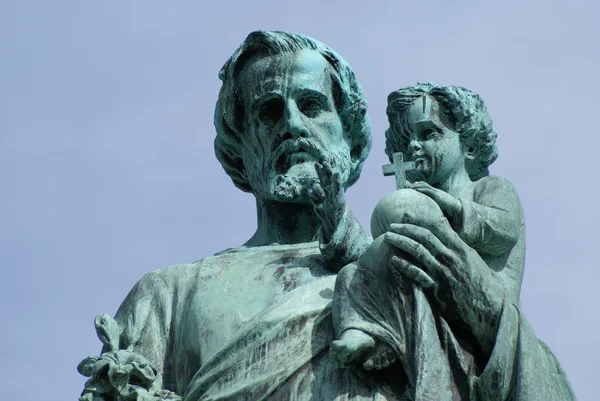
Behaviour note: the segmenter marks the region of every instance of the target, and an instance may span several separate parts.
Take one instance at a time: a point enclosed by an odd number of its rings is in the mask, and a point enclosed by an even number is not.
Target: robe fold
[[[332,319],[332,306],[336,277],[322,255],[337,255],[342,247],[350,243],[356,252],[362,252],[371,240],[350,214],[346,213],[344,220],[328,244],[310,243],[235,248],[190,264],[172,266],[145,275],[132,289],[114,317],[122,329],[121,344],[128,345],[142,332],[133,350],[148,359],[158,371],[157,384],[182,396],[185,401],[283,400],[315,401],[410,400],[412,395],[404,369],[397,364],[378,372],[367,372],[359,368],[337,369],[328,360],[328,347],[335,337]],[[574,399],[571,389],[555,358],[547,347],[538,340],[516,304],[506,301],[492,354],[476,375],[465,367],[465,377],[476,400],[561,401]],[[438,370],[445,372],[459,372],[456,363],[468,366],[469,361],[447,357],[449,351],[461,348],[451,327],[438,322],[434,325],[444,349]],[[358,255],[342,254],[344,261],[356,260]]]
[[[473,183],[470,198],[461,199],[462,217],[460,226],[455,228],[464,248],[470,247],[479,253],[481,263],[469,268],[494,270],[499,283],[490,282],[485,291],[496,291],[505,301],[496,335],[491,331],[485,345],[493,344],[492,350],[484,349],[461,318],[457,310],[451,309],[453,316],[445,316],[431,291],[427,292],[396,272],[390,262],[397,251],[384,242],[382,235],[375,240],[360,260],[346,266],[340,271],[336,282],[333,312],[334,328],[338,339],[345,330],[359,330],[372,336],[377,343],[389,346],[401,364],[408,380],[408,397],[419,401],[516,400],[574,400],[571,389],[555,358],[543,343],[539,342],[518,309],[520,291],[525,259],[525,225],[522,208],[516,192],[510,182],[501,177],[489,176]],[[403,221],[407,189],[386,195],[385,212],[373,214],[372,227],[377,232],[385,232],[391,223],[407,223]],[[541,366],[540,378],[529,377],[524,381],[521,377],[524,372],[521,367],[531,365],[530,352]],[[423,209],[421,219],[436,219],[438,214]],[[490,324],[488,316],[484,313],[478,316],[481,325]],[[536,382],[536,390],[529,391],[530,382]],[[420,225],[416,220],[408,223]],[[555,391],[545,390],[556,387]]]
[[[142,337],[134,349],[151,361],[159,370],[162,386],[183,396],[186,401],[213,400],[296,400],[300,401],[353,400],[389,400],[408,399],[406,378],[393,366],[378,377],[350,369],[335,369],[328,360],[328,347],[334,336],[331,318],[331,302],[336,276],[323,268],[318,243],[240,248],[190,264],[170,267],[145,275],[129,294],[116,315],[117,322],[125,329],[123,335],[142,329]],[[516,306],[509,304],[504,310],[494,350],[482,374],[472,379],[481,400],[573,400],[574,396],[555,358],[545,345],[536,338],[531,328]],[[149,300],[151,307],[150,314],[143,320],[137,319],[136,307]],[[247,268],[249,260],[255,268]]]

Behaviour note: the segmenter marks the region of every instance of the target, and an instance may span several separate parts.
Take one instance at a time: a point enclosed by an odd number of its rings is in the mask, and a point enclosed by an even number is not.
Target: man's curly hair
[[[265,56],[296,53],[306,49],[319,52],[332,67],[333,96],[336,108],[341,120],[345,136],[350,142],[352,164],[346,188],[352,185],[359,178],[362,167],[371,147],[370,123],[366,113],[367,105],[362,88],[350,66],[334,51],[317,40],[297,34],[273,31],[257,31],[251,33],[227,61],[219,73],[222,84],[215,110],[214,122],[217,133],[214,143],[216,156],[237,187],[247,192],[252,192],[252,188],[247,180],[241,146],[241,138],[245,133],[245,112],[236,79],[244,66],[252,57],[259,55]]]
[[[439,116],[442,123],[449,129],[458,133],[462,144],[473,153],[475,159],[466,161],[465,167],[472,181],[489,175],[488,167],[496,160],[498,153],[496,142],[497,133],[495,129],[491,118],[481,97],[469,90],[459,86],[437,86],[431,83],[420,83],[392,92],[388,97],[388,104],[386,112],[390,126],[386,132],[386,153],[391,161],[393,153],[401,151],[406,154],[410,140],[410,132],[407,127],[406,112],[417,99],[427,95],[439,104]]]

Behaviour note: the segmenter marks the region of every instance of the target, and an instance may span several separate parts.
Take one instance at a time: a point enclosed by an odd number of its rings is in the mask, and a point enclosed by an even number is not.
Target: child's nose
[[[421,143],[415,140],[411,140],[409,143],[408,148],[408,150],[411,154],[421,149]]]

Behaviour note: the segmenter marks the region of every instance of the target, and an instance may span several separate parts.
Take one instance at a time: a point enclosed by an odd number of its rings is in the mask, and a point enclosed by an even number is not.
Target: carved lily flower
[[[110,392],[113,389],[106,375],[108,371],[110,361],[96,357],[88,357],[81,362],[78,366],[79,373],[90,378],[85,384],[85,388],[80,398],[80,401],[93,401],[101,399],[96,397]]]
[[[78,366],[79,373],[90,378],[86,383],[85,388],[80,399],[82,401],[98,401],[106,397],[127,400],[136,400],[149,399],[149,390],[155,380],[157,371],[145,357],[133,351],[133,347],[139,337],[139,333],[125,333],[131,339],[125,344],[121,344],[121,335],[123,331],[114,319],[107,314],[96,317],[95,321],[96,331],[106,350],[100,357],[91,356],[83,360]],[[130,345],[127,349],[119,349],[121,345]]]
[[[167,391],[158,395],[152,386],[156,378],[157,371],[145,357],[135,352],[134,348],[139,340],[150,311],[150,300],[146,299],[141,301],[132,315],[130,323],[124,330],[109,314],[97,316],[94,322],[98,336],[104,345],[104,351],[100,357],[93,356],[87,357],[76,368],[82,375],[90,378],[86,383],[85,388],[79,401],[100,401],[105,399],[130,400],[148,400],[171,399],[176,400],[181,398],[175,394]]]
[[[155,380],[157,371],[153,368],[148,360],[142,356],[127,350],[121,350],[104,353],[101,357],[88,357],[81,362],[78,367],[78,371],[83,375],[91,378],[85,388],[93,388],[94,392],[102,393],[114,388],[120,391],[124,389],[127,384],[131,384],[144,388],[149,388]]]
[[[147,359],[140,355],[127,350],[118,350],[120,351],[103,354],[103,356],[111,360],[107,375],[110,382],[116,389],[121,390],[128,384],[137,385],[143,388],[149,388],[156,376],[156,371]]]
[[[122,331],[121,329],[114,319],[107,314],[103,314],[96,317],[94,323],[95,323],[96,331],[98,336],[101,341],[109,351],[117,351],[119,348],[120,336]]]

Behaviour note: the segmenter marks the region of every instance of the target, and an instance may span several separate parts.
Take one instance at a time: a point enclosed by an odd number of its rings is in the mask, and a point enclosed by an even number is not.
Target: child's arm
[[[473,200],[459,199],[445,192],[420,182],[412,184],[412,188],[431,197],[445,213],[453,228],[467,244],[478,251],[497,256],[504,254],[514,247],[521,234],[521,228],[523,221],[523,211],[517,194],[511,183],[502,177],[493,176],[481,178],[476,184]]]
[[[344,192],[339,173],[332,173],[332,169],[317,162],[315,168],[319,177],[319,182],[314,184],[309,193],[312,200],[314,209],[321,222],[321,227],[319,236],[320,250],[329,269],[336,272],[344,266],[359,259],[373,240],[354,216],[345,201]]]

